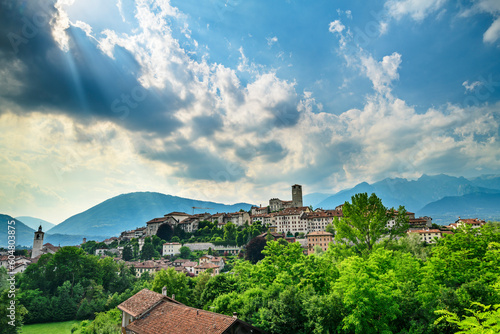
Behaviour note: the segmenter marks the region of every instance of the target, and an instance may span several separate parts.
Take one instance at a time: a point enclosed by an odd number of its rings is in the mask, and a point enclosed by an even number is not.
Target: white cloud
[[[385,3],[385,7],[387,8],[389,15],[399,20],[400,19],[407,15],[418,21],[425,19],[428,15],[437,11],[446,3],[446,0],[390,0]]]
[[[468,80],[464,82],[461,84],[465,87],[466,91],[466,92],[473,91],[482,84],[480,81],[476,81],[469,84],[469,82]]]
[[[393,81],[399,79],[398,69],[401,63],[401,55],[395,51],[392,55],[383,57],[382,61],[378,62],[370,55],[365,55],[361,56],[361,65],[366,75],[372,82],[374,88],[377,92],[385,94],[390,93],[390,86]]]
[[[332,33],[341,33],[345,28],[345,27],[341,22],[340,20],[337,20],[330,22],[329,27],[329,31]]]
[[[493,43],[497,41],[500,37],[500,17],[498,17],[487,30],[484,34],[483,37],[483,41],[487,43]]]
[[[273,37],[265,38],[267,39],[267,43],[270,47],[271,46],[276,43],[278,42],[278,38],[275,36]]]

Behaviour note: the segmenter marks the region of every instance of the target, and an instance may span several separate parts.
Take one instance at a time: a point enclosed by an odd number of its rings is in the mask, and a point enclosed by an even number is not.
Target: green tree
[[[385,236],[392,238],[399,235],[403,235],[408,227],[408,219],[405,208],[400,205],[397,215],[393,209],[389,210],[383,205],[381,200],[373,193],[369,198],[366,192],[354,195],[351,199],[352,203],[346,202],[343,207],[343,217],[339,219],[336,217],[333,222],[334,228],[337,233],[335,237],[336,241],[342,243],[352,243],[361,251],[371,252],[375,243]],[[387,225],[390,220],[396,220],[393,228],[387,228]]]
[[[457,314],[444,310],[435,311],[436,314],[441,315],[434,323],[437,324],[444,320],[451,324],[455,325],[461,330],[454,333],[459,334],[495,334],[500,333],[500,304],[486,306],[480,303],[474,302],[471,305],[480,308],[475,310],[471,309],[465,309],[472,315],[464,316],[462,320]]]
[[[183,246],[179,249],[180,253],[179,257],[185,259],[189,259],[191,254],[191,252],[190,248],[186,246]]]
[[[122,256],[123,260],[128,261],[132,260],[133,256],[133,251],[131,246],[130,245],[126,245],[123,250],[123,254]]]
[[[144,260],[151,260],[155,255],[155,251],[154,247],[152,243],[144,243],[141,253],[141,259]]]
[[[174,268],[170,268],[166,270],[162,270],[155,275],[152,286],[152,290],[156,292],[161,293],[164,286],[168,287],[167,288],[167,293],[170,295],[175,294],[175,299],[180,301],[182,303],[187,304],[191,302],[190,298],[189,281],[188,277],[183,273],[177,273]]]
[[[237,234],[237,230],[236,225],[231,222],[228,222],[224,227],[224,240],[234,242],[236,239]]]

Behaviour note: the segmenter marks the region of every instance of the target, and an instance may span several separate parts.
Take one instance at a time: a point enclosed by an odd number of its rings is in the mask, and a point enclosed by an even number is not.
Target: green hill
[[[250,210],[251,204],[245,203],[239,203],[232,205],[195,200],[152,192],[134,192],[136,193],[123,194],[107,200],[83,212],[69,218],[51,229],[51,234],[81,235],[93,235],[118,236],[121,231],[134,229],[138,227],[145,226],[146,222],[155,217],[161,217],[166,214],[175,211],[190,213],[194,212],[192,207],[212,208],[196,210],[195,213],[207,212],[211,213],[224,212],[233,212],[241,210],[239,209]]]

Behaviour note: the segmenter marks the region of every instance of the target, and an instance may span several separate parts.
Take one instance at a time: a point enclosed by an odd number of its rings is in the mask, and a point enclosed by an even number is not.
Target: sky
[[[447,0],[326,1],[159,0],[80,0],[0,1],[0,212],[14,216],[29,215],[57,223],[113,196],[136,191],[153,191],[189,198],[227,203],[245,202],[265,205],[271,196],[291,200],[290,185],[301,184],[305,195],[313,192],[334,193],[361,183],[397,177],[415,179],[426,173],[471,177],[500,173],[500,2],[496,0],[455,1]]]

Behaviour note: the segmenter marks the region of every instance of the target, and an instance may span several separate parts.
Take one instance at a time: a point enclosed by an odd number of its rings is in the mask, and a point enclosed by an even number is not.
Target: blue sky
[[[49,2],[1,1],[0,82],[0,213],[37,216],[56,223],[110,197],[130,191],[157,191],[179,196],[230,203],[239,202],[266,203],[270,196],[288,198],[290,184],[301,183],[305,192],[335,192],[364,181],[375,182],[387,177],[416,178],[425,173],[470,176],[500,172],[499,120],[500,106],[500,2],[492,0],[460,1],[435,0],[339,1],[147,1],[143,0],[95,1],[64,0]]]

